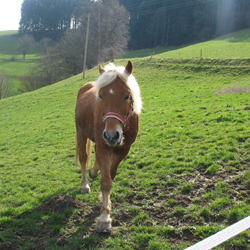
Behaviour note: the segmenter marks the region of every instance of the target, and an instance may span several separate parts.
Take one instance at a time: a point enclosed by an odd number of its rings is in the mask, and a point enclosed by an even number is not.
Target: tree
[[[64,69],[61,69],[60,66],[59,59],[54,48],[54,43],[51,39],[47,38],[45,38],[40,41],[40,44],[42,48],[42,54],[37,66],[34,67],[29,70],[29,74],[27,75],[20,75],[19,78],[22,84],[20,90],[22,92],[32,91],[45,86],[50,85],[54,83],[67,77],[64,72]]]
[[[44,85],[49,85],[54,83],[61,79],[62,75],[62,73],[60,69],[58,57],[55,54],[54,48],[46,44],[44,47],[43,55],[39,63],[38,70],[40,76],[43,77],[44,83]]]
[[[23,54],[23,58],[24,60],[27,53],[28,53],[31,47],[35,42],[35,40],[33,36],[31,35],[26,34],[24,35],[20,38],[18,39],[18,43],[16,49],[22,53]]]
[[[96,1],[84,0],[81,10],[79,27],[75,29],[67,30],[64,37],[63,37],[58,46],[58,52],[61,56],[63,60],[65,68],[70,70],[73,75],[82,71],[86,32],[88,14],[91,14],[90,21],[90,27],[87,57],[87,67],[89,68],[94,66],[98,63],[116,58],[123,50],[127,45],[129,37],[128,34],[128,26],[129,20],[128,13],[124,7],[119,5],[117,0]]]

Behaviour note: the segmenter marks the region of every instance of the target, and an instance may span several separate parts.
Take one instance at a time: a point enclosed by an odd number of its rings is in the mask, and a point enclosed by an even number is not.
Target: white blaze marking
[[[111,94],[115,94],[113,90],[111,88],[109,91]]]

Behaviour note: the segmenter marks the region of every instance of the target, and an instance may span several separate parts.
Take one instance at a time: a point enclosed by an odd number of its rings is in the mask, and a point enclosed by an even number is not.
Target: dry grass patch
[[[232,94],[243,93],[250,92],[250,86],[236,85],[230,85],[228,88],[219,90],[213,93],[216,95],[221,94]]]

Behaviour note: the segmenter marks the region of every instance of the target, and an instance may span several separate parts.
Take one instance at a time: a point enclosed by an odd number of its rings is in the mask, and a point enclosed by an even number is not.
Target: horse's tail
[[[92,143],[90,139],[87,139],[86,146],[86,152],[87,156],[86,163],[86,169],[87,171],[90,167],[91,163],[91,147]],[[80,165],[80,150],[78,145],[77,138],[76,139],[76,165]]]
[[[87,171],[90,167],[91,165],[91,147],[92,143],[90,139],[87,139],[86,148],[87,157],[86,166]]]

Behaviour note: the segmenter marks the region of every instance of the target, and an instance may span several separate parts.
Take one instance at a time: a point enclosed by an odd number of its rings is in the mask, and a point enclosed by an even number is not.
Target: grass
[[[250,36],[249,29],[246,29],[226,35],[210,41],[197,44],[188,46],[180,49],[167,52],[157,55],[157,57],[162,58],[167,58],[165,57],[174,58],[200,58],[198,57],[207,58],[249,58],[250,54],[249,50]]]
[[[25,60],[22,59],[22,55],[20,52],[16,51],[16,47],[18,42],[18,38],[16,35],[19,31],[1,31],[0,34],[0,72],[1,72],[8,76],[12,84],[11,85],[9,96],[20,94],[20,85],[19,76],[29,74],[29,70],[37,64],[39,57],[38,48],[35,46],[31,49],[27,55]]]
[[[15,50],[17,44],[18,38],[16,35],[18,34],[18,31],[0,31],[0,58],[7,58],[16,57],[16,59],[21,59],[23,55]],[[37,48],[32,48],[29,54],[34,55],[37,53]],[[32,59],[32,56],[31,57]]]
[[[197,71],[205,70],[209,72],[215,73],[219,70],[227,73],[232,71],[237,73],[242,72],[245,74],[250,72],[249,60],[250,56],[249,48],[250,34],[249,29],[245,29],[207,42],[186,46],[148,49],[136,51],[128,51],[123,54],[121,58],[133,58],[150,57],[158,60],[159,64],[173,68],[182,67],[185,63],[185,67]],[[20,94],[21,92],[19,77],[21,75],[29,74],[29,69],[35,66],[39,59],[39,49],[35,45],[26,57],[26,60],[22,60],[22,55],[15,50],[17,43],[16,31],[0,31],[0,71],[9,76],[12,83],[10,90],[9,96]],[[243,57],[247,59],[242,60]]]
[[[134,59],[134,74],[140,84],[144,105],[140,120],[140,133],[127,158],[121,163],[112,188],[112,214],[114,230],[111,235],[100,235],[95,233],[94,229],[99,210],[100,177],[91,181],[91,195],[80,195],[80,170],[75,165],[75,145],[74,110],[77,92],[83,83],[96,79],[98,75],[97,68],[88,71],[84,80],[78,75],[39,90],[0,100],[1,119],[0,144],[0,248],[31,249],[183,249],[241,219],[250,214],[249,184],[250,126],[249,111],[250,95],[246,93],[215,95],[215,92],[233,83],[248,84],[250,76],[236,68],[231,73],[225,71],[221,65],[216,66],[222,69],[216,72],[203,69],[198,71],[177,60],[174,67],[163,59]],[[215,249],[248,249],[250,233],[247,231]],[[46,207],[51,198],[60,195],[64,198],[63,206]],[[84,204],[78,206],[66,201],[67,194],[72,196],[75,202],[82,201]],[[125,65],[127,60],[116,60],[117,65]]]
[[[210,41],[195,44],[191,45],[185,45],[177,47],[155,48],[136,51],[129,51],[124,54],[122,58],[143,57],[148,57],[150,56],[158,58],[218,58],[222,59],[237,58],[250,58],[249,42],[250,44],[250,33],[248,28],[244,30],[238,31],[215,39]]]
[[[123,53],[122,58],[140,58],[145,57],[152,56],[152,57],[158,54],[164,53],[164,52],[173,50],[178,49],[181,47],[159,47],[161,48],[145,49],[133,51],[127,51]]]
[[[243,58],[192,58],[193,53],[189,52],[188,58],[165,58],[164,53],[147,58],[133,59],[135,76],[138,80],[142,93],[144,108],[140,118],[140,133],[128,156],[120,165],[112,190],[112,214],[114,230],[111,235],[100,235],[95,233],[94,229],[99,210],[100,177],[91,181],[92,194],[88,195],[80,194],[80,170],[75,165],[75,147],[74,110],[77,92],[81,85],[98,77],[97,68],[88,71],[84,80],[78,75],[48,87],[32,92],[0,100],[1,117],[0,122],[0,248],[7,249],[171,249],[183,249],[241,219],[250,214],[250,184],[249,180],[250,144],[249,93],[245,92],[249,87],[249,58]],[[248,249],[250,234],[248,230],[215,249]],[[218,44],[227,43],[243,46],[248,44],[249,36],[245,30],[213,42]],[[18,74],[25,71],[30,62],[11,62],[4,61],[7,72],[12,67]],[[138,57],[163,52],[160,47],[156,53],[146,50],[134,55]],[[120,59],[114,63],[125,66],[127,60]],[[30,60],[36,60],[36,56],[30,56]]]
[[[16,40],[15,36],[17,33],[17,31],[0,31],[0,52],[1,58],[5,56],[6,55],[12,55],[16,54],[14,49],[16,45]]]

